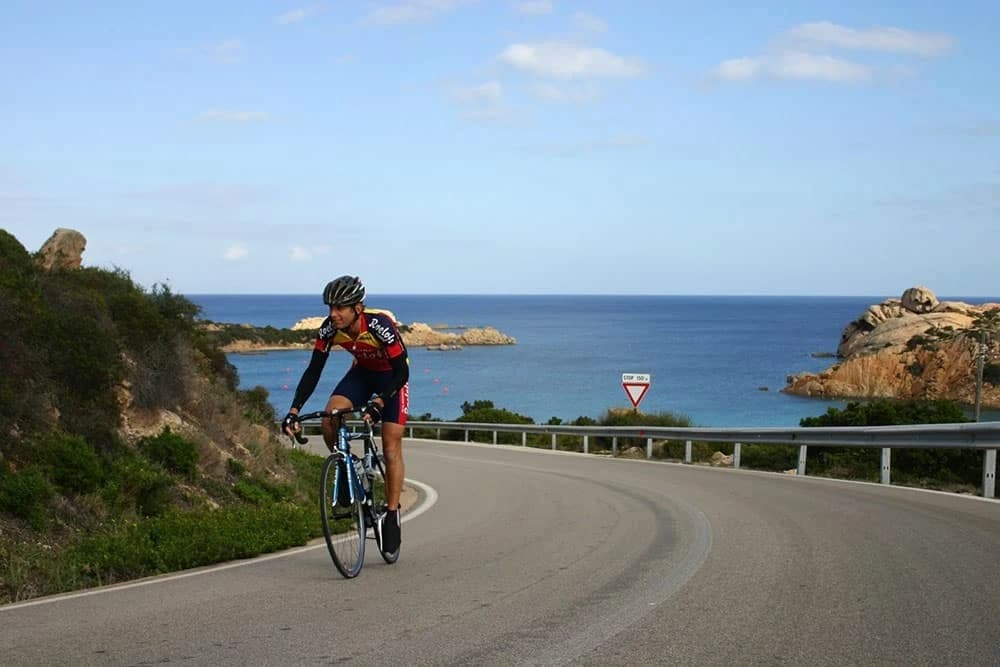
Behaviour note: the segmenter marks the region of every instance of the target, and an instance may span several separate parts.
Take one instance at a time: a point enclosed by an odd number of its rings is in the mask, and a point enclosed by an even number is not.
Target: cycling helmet
[[[343,306],[356,304],[362,302],[365,296],[365,288],[359,277],[346,275],[337,278],[326,285],[323,292],[323,300],[326,305],[331,306]]]

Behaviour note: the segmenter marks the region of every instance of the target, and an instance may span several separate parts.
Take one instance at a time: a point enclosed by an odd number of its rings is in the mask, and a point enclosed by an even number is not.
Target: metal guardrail
[[[1000,422],[866,427],[731,428],[623,427],[477,423],[426,421],[407,421],[406,428],[411,439],[415,437],[414,430],[435,430],[440,441],[442,431],[462,431],[466,442],[476,442],[471,434],[492,432],[492,444],[497,444],[497,433],[521,433],[521,446],[527,446],[527,434],[550,434],[552,450],[556,449],[559,436],[581,436],[583,452],[589,453],[590,438],[612,439],[612,453],[617,453],[618,439],[646,439],[646,458],[652,458],[653,441],[685,441],[685,463],[691,463],[692,442],[709,442],[730,443],[734,445],[733,468],[740,468],[741,448],[745,443],[799,445],[797,474],[806,475],[807,447],[876,447],[881,449],[881,483],[891,484],[891,449],[896,448],[940,448],[984,450],[982,496],[989,498],[995,497],[997,450],[1000,446]]]

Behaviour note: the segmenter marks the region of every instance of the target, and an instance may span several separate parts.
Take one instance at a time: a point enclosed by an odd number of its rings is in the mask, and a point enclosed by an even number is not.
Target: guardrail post
[[[733,469],[740,469],[741,451],[741,443],[735,441],[734,445],[733,464]]]
[[[526,445],[526,440],[527,432],[525,431],[523,432],[522,433],[522,447],[525,447]]]
[[[997,450],[995,449],[984,450],[983,494],[987,498],[995,498],[995,493],[996,469]]]
[[[492,444],[496,445],[497,443],[497,432],[498,431],[494,430],[492,436],[493,436],[492,440]]]
[[[688,439],[685,443],[685,456],[684,460],[687,464],[692,462],[692,441]]]
[[[618,439],[616,435],[612,439],[612,452],[613,456],[617,456],[618,452],[617,443]]]
[[[464,440],[465,442],[469,442],[469,431],[468,429],[464,429]]]
[[[441,439],[441,430],[442,429],[438,428],[436,430],[436,439],[439,440]]]
[[[884,484],[891,484],[891,448],[882,448],[881,453],[881,476],[880,481]]]
[[[589,436],[584,434],[583,439],[583,453],[587,454],[588,452],[589,454]]]
[[[653,439],[651,438],[647,438],[646,457],[648,459],[652,458],[652,445]]]
[[[556,450],[556,440],[557,434],[552,432],[551,437],[551,448],[552,450]]]
[[[804,476],[806,472],[807,446],[801,445],[799,448],[798,464],[797,469],[797,475]]]

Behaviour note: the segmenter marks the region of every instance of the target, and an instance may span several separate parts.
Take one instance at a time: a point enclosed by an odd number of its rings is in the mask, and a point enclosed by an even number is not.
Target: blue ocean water
[[[812,357],[812,353],[835,352],[844,326],[887,297],[710,296],[468,295],[369,295],[369,306],[392,310],[400,322],[472,327],[491,326],[518,339],[515,346],[469,346],[453,352],[411,348],[410,413],[413,418],[428,413],[443,420],[460,417],[462,402],[483,399],[541,422],[557,417],[567,422],[581,416],[599,417],[609,408],[631,406],[620,380],[623,373],[650,373],[652,382],[639,407],[644,412],[669,411],[689,416],[695,425],[721,427],[798,426],[800,418],[822,414],[830,406],[841,407],[846,403],[790,396],[781,392],[788,375],[825,370],[835,359]],[[201,317],[212,321],[289,327],[302,318],[327,314],[318,295],[185,295],[202,309]],[[280,415],[284,413],[311,354],[306,350],[229,355],[239,374],[241,387],[264,386]],[[321,409],[328,394],[351,362],[348,353],[334,353],[306,410]],[[997,300],[962,297],[944,297],[974,303]]]

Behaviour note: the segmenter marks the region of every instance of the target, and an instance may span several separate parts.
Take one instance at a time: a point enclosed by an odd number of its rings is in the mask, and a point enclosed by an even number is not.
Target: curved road
[[[349,582],[337,574],[322,543],[277,555],[91,592],[0,607],[0,660],[5,664],[329,664],[649,664],[937,664],[992,665],[1000,664],[1000,580],[996,569],[1000,552],[1000,503],[973,498],[796,477],[480,445],[408,441],[407,478],[419,481],[420,500],[407,516],[401,562],[388,567],[371,548],[361,577]]]

